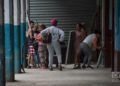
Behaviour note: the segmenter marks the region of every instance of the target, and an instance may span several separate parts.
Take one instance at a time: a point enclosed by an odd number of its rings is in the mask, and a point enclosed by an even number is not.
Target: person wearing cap
[[[52,72],[53,69],[52,64],[53,64],[53,60],[54,50],[56,54],[58,59],[58,67],[61,72],[62,70],[62,64],[61,66],[62,62],[61,54],[61,50],[60,41],[61,43],[64,39],[64,31],[61,29],[57,27],[58,21],[55,19],[53,19],[50,21],[51,25],[51,26],[47,28],[46,29],[41,31],[41,35],[43,36],[43,35],[48,33],[46,32],[50,32],[52,36],[52,38],[51,43],[47,44],[48,51],[49,55],[49,68]]]

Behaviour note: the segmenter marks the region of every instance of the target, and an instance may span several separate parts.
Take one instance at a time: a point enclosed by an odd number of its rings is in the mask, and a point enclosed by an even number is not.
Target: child
[[[42,40],[43,39],[40,33],[36,38],[38,41],[38,51],[41,65],[41,68],[45,69],[46,67],[46,51],[47,47],[46,49],[46,44],[43,43]],[[38,27],[40,32],[44,29],[46,28],[44,24],[39,24],[39,26]]]
[[[28,43],[28,68],[35,66],[34,65],[34,53],[35,53],[33,45],[34,37],[34,22],[32,21],[30,21],[30,25],[28,31],[26,32],[26,36],[28,40],[27,39]]]

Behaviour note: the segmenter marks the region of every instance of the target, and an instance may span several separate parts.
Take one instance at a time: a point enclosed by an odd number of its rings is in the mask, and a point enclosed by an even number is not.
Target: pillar
[[[104,34],[103,38],[104,36],[103,40],[104,38],[104,48],[103,46],[104,54],[104,58],[105,56],[104,61],[106,69],[107,68],[111,68],[112,66],[112,59],[114,52],[113,54],[114,47],[113,49],[114,44],[113,40],[114,41],[113,37],[114,37],[113,33],[114,33],[113,29],[110,25],[110,21],[109,23],[110,19],[110,14],[109,16],[110,10],[110,6],[109,8],[110,4],[109,5],[110,1],[111,0],[102,0],[103,2],[103,6],[102,4],[103,8],[103,16],[102,14],[103,18],[102,23],[103,21],[102,28],[103,28],[102,31]]]
[[[116,48],[114,50],[116,52],[114,53],[114,70],[115,72],[119,72],[120,73],[120,44],[119,43],[120,43],[120,0],[115,0],[116,2],[115,2],[115,34],[114,34],[114,38],[115,40],[114,39],[115,43],[114,43],[114,47]],[[119,76],[120,76],[120,75]],[[119,78],[120,78],[120,77]]]
[[[111,52],[112,58],[111,57],[112,67],[112,71],[114,71],[114,0],[108,0],[110,1],[109,6],[109,28],[112,32],[112,38],[111,42],[112,46],[112,54]]]
[[[20,50],[20,0],[14,0],[14,59],[15,69],[15,73],[20,73],[21,71],[21,63]]]
[[[24,50],[25,45],[25,41],[26,27],[26,0],[21,0],[21,32],[20,30],[21,34],[21,64],[23,64],[24,66],[25,62],[25,58],[23,50]]]
[[[112,78],[114,81],[118,80],[116,81],[120,80],[120,43],[119,45],[120,41],[120,0],[114,0],[114,16],[115,14],[114,19],[114,24],[115,22],[114,26],[115,30],[114,28],[114,63],[113,61],[114,66],[112,70],[113,70],[112,73]]]
[[[5,61],[6,65],[6,80],[9,81],[14,81],[14,52],[13,50],[14,46],[13,48],[14,42],[13,38],[14,40],[14,36],[12,35],[14,35],[13,31],[14,33],[13,28],[13,0],[4,0],[4,12],[5,14],[4,18],[5,26],[5,59],[6,63]]]
[[[0,86],[5,86],[5,62],[4,49],[4,20],[3,22],[4,18],[4,1],[2,0],[0,0],[0,42],[1,40],[0,45]]]

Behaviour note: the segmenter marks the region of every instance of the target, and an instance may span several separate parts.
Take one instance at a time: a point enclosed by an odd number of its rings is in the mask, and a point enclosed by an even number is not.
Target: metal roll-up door
[[[89,27],[90,27],[92,20],[96,7],[96,0],[30,0],[30,19],[34,20],[32,21],[37,21],[39,23],[44,23],[47,27],[50,26],[50,20],[53,18],[55,18],[59,20],[59,27],[61,27],[65,32],[65,38],[66,42],[67,42],[69,34],[70,31],[74,30],[75,26],[75,24],[81,22],[85,22],[88,28]]]

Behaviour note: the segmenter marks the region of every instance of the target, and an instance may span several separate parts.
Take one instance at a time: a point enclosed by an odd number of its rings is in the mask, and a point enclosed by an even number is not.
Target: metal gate
[[[69,34],[70,31],[74,30],[75,26],[75,24],[81,22],[85,22],[88,28],[89,27],[90,27],[92,20],[92,18],[94,14],[96,7],[96,1],[98,0],[30,0],[29,5],[30,3],[30,19],[39,23],[43,23],[47,26],[51,25],[50,24],[50,19],[55,18],[59,20],[59,22],[58,26],[64,30],[65,32],[65,41],[67,42]]]

